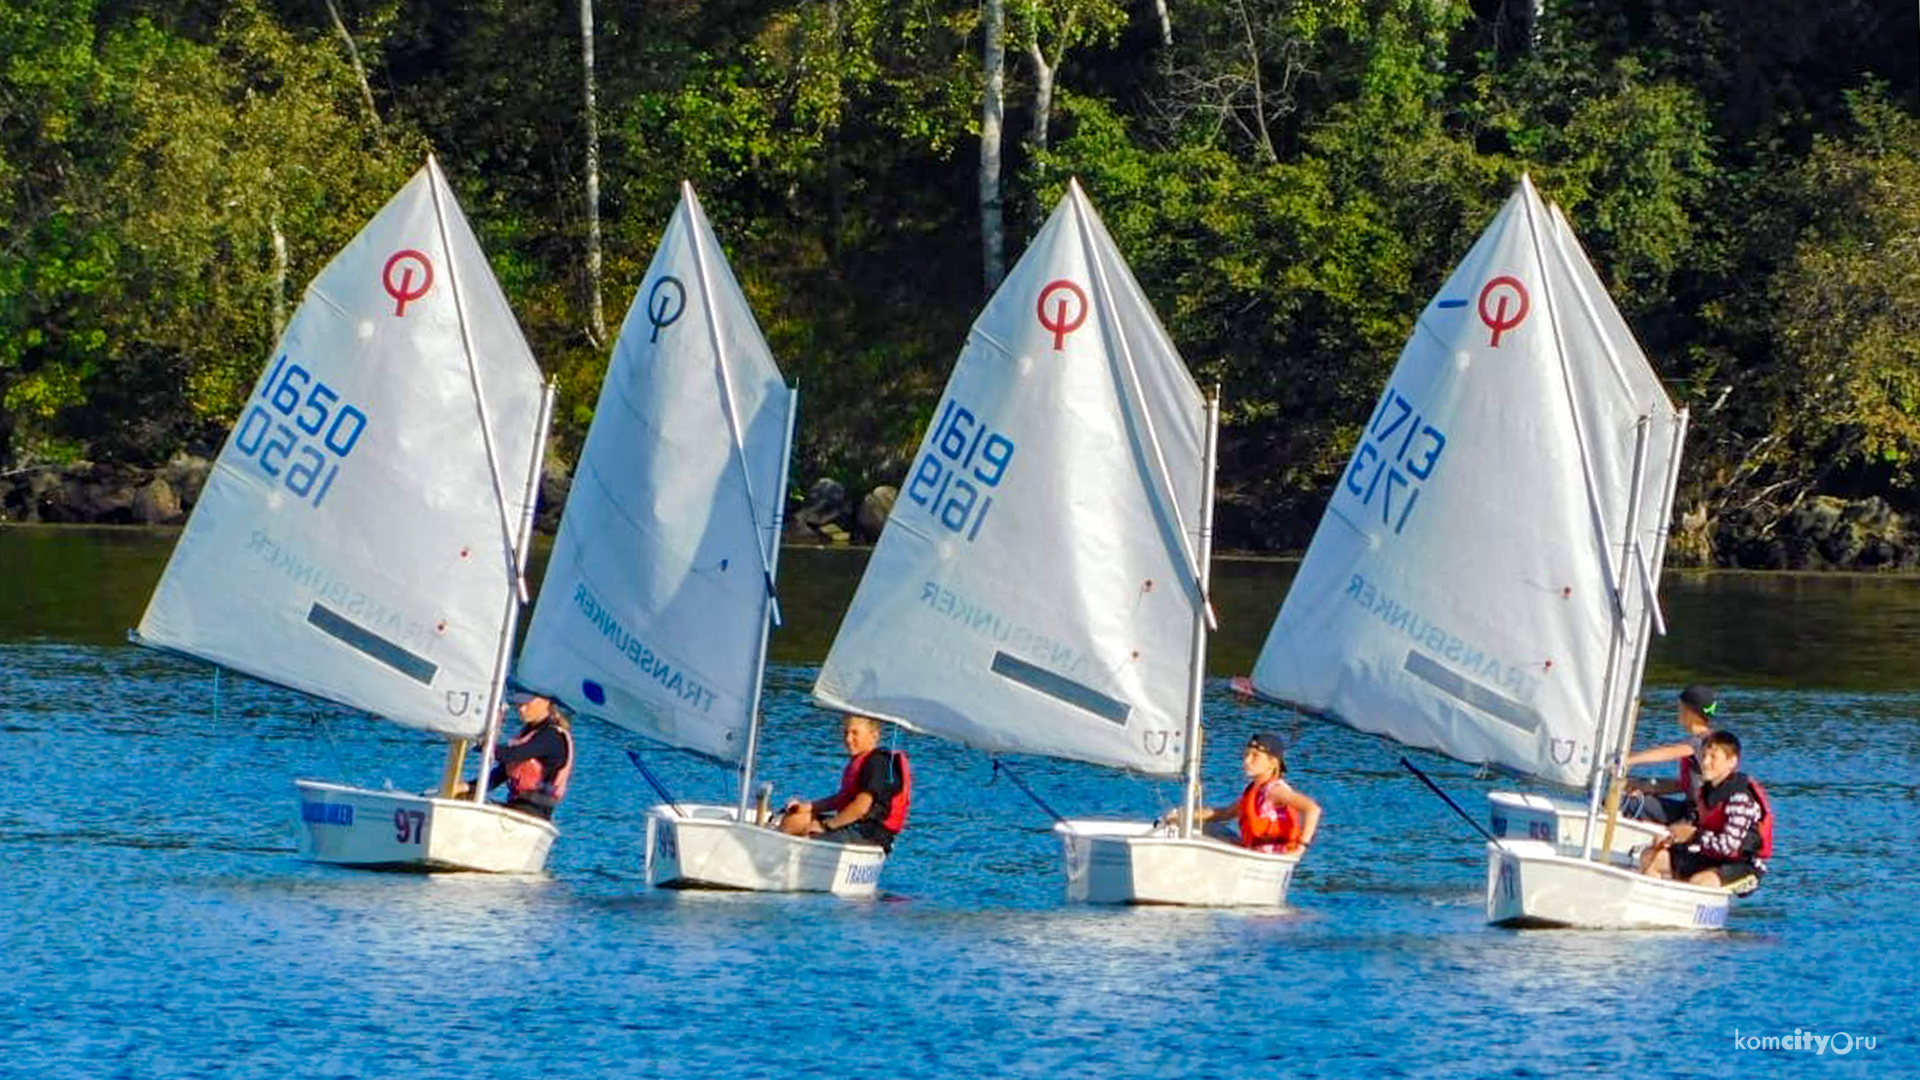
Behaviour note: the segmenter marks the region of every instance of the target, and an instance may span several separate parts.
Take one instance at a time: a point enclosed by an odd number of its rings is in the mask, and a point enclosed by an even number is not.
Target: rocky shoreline
[[[1667,560],[1672,567],[1815,571],[1906,572],[1920,571],[1920,519],[1900,512],[1879,496],[1851,500],[1814,495],[1785,513],[1740,513],[1714,518],[1702,503],[1678,513]],[[206,482],[210,461],[181,455],[156,470],[85,462],[27,467],[0,473],[0,524],[182,525]],[[789,543],[864,544],[876,539],[897,496],[896,489],[884,485],[856,494],[837,481],[822,478],[786,509],[785,536]],[[549,467],[542,479],[536,530],[550,534],[556,529],[571,478],[558,467]],[[1220,536],[1222,550],[1260,550],[1258,537]]]

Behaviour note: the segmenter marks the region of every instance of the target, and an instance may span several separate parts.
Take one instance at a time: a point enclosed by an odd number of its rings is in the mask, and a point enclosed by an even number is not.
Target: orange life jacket
[[[1271,853],[1282,850],[1299,836],[1300,826],[1289,807],[1274,802],[1266,796],[1266,788],[1271,781],[1254,780],[1247,785],[1238,803],[1238,820],[1242,845],[1258,851]]]
[[[544,726],[550,726],[561,735],[566,747],[565,761],[551,777],[547,776],[544,764],[539,758],[531,758],[515,764],[507,770],[510,798],[524,799],[530,796],[542,797],[551,805],[556,805],[565,797],[574,761],[574,744],[569,730],[556,724],[529,726],[508,743],[510,747],[520,746],[531,740]]]
[[[900,789],[892,795],[887,814],[879,824],[890,833],[897,836],[905,827],[911,798],[912,776],[906,753],[899,751],[888,751],[892,756],[900,775]],[[861,793],[858,783],[861,768],[873,750],[849,760],[843,771],[840,789],[835,795],[819,805],[835,811],[846,806]]]

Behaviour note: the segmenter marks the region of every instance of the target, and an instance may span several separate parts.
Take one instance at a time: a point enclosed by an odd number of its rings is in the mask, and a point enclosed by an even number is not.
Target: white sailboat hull
[[[1219,907],[1282,907],[1299,856],[1261,853],[1205,837],[1184,838],[1159,832],[1147,823],[1086,820],[1073,820],[1054,826],[1061,840],[1069,901],[1106,904],[1148,904]]]
[[[558,829],[549,821],[495,804],[441,798],[396,791],[380,791],[298,779],[299,813],[297,827],[301,857],[314,861],[361,868],[429,872],[542,873]]]
[[[1585,840],[1587,808],[1584,803],[1550,799],[1541,795],[1507,792],[1493,792],[1488,795],[1490,827],[1496,837],[1552,843],[1559,854],[1575,857],[1581,856]],[[1616,821],[1611,850],[1614,855],[1629,855],[1663,837],[1666,832],[1664,827],[1651,822],[1622,818]],[[1604,817],[1594,825],[1593,843],[1597,849],[1605,835]]]
[[[1537,841],[1510,841],[1502,845],[1488,845],[1487,916],[1491,924],[1519,928],[1650,929],[1723,929],[1730,909],[1731,893],[1725,890],[1653,878],[1627,866],[1589,861],[1556,853],[1554,845]]]
[[[685,816],[664,805],[648,809],[646,866],[649,883],[661,888],[740,890],[762,892],[814,892],[846,897],[871,897],[877,892],[879,875],[888,854],[878,846],[834,843],[790,836],[774,829],[738,821],[734,807],[705,804],[680,804]]]

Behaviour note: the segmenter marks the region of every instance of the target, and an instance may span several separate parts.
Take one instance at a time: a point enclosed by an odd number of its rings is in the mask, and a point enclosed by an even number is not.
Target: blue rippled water
[[[13,784],[0,809],[0,899],[8,908],[9,990],[0,1000],[0,1077],[1209,1077],[1920,1076],[1914,981],[1920,877],[1913,854],[1920,786],[1920,696],[1730,687],[1722,696],[1781,812],[1775,873],[1724,934],[1515,933],[1483,925],[1481,846],[1397,765],[1398,747],[1210,689],[1211,793],[1237,791],[1237,748],[1251,729],[1278,726],[1294,740],[1294,778],[1326,806],[1327,823],[1282,913],[1094,909],[1063,904],[1057,849],[1042,814],[975,752],[907,735],[919,782],[913,821],[872,900],[651,892],[640,863],[646,790],[625,761],[623,733],[583,723],[578,771],[547,878],[376,875],[301,863],[292,849],[293,778],[429,787],[441,760],[437,742],[284,691],[134,648],[50,643],[0,644],[0,757]],[[811,667],[772,670],[764,773],[784,794],[830,790],[840,761],[832,719],[805,705]],[[1075,814],[1144,814],[1171,805],[1177,789],[1070,764],[1029,760],[1022,772],[1058,809]],[[1736,1036],[1796,1033],[1874,1038],[1847,1053],[1736,1049]],[[690,797],[728,797],[730,781],[713,766],[656,754],[668,783]],[[1490,782],[1453,763],[1421,761],[1478,814]]]

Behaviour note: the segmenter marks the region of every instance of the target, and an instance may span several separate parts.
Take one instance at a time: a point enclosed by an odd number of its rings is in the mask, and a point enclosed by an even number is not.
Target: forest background
[[[561,384],[553,451],[569,462],[585,436],[612,339],[685,178],[696,186],[782,367],[805,391],[795,482],[831,476],[855,491],[898,482],[999,264],[1015,259],[1072,176],[1085,186],[1198,378],[1225,383],[1219,524],[1223,547],[1276,552],[1301,549],[1417,314],[1524,172],[1564,210],[1672,394],[1694,417],[1680,495],[1674,563],[1793,564],[1781,540],[1820,506],[1914,534],[1920,504],[1920,11],[1905,1],[1138,0],[460,0],[10,0],[0,7],[0,477],[84,461],[143,467],[216,451],[305,283],[432,152],[440,157],[541,363]],[[1912,566],[1917,544],[1866,564]]]

